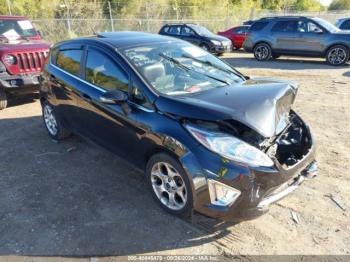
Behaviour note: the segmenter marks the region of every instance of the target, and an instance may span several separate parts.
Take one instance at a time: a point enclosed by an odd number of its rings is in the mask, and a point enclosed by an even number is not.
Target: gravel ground
[[[150,253],[165,254],[225,254],[229,256],[236,254],[350,254],[350,221],[349,216],[350,190],[350,178],[345,164],[350,162],[350,66],[338,68],[331,67],[316,59],[282,58],[274,61],[262,63],[254,60],[251,55],[239,51],[222,58],[249,76],[269,76],[292,80],[301,84],[294,109],[310,124],[317,141],[319,169],[318,176],[313,180],[307,181],[296,191],[278,203],[271,206],[269,213],[257,219],[237,224],[230,224],[206,218],[196,214],[192,221],[185,221],[164,213],[154,202],[147,190],[141,173],[100,147],[75,137],[57,144],[49,139],[42,125],[40,105],[36,97],[12,101],[10,107],[0,112],[0,255],[51,256],[92,256],[125,255]],[[293,222],[292,213],[299,217],[299,223]],[[342,210],[331,198],[331,194],[345,210]]]

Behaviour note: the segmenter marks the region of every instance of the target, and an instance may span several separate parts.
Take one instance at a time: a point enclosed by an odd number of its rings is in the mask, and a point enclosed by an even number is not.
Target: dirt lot
[[[57,144],[49,139],[42,125],[40,105],[37,98],[13,101],[12,106],[0,113],[0,255],[94,256],[115,255],[127,255],[139,253],[180,254],[350,254],[350,178],[347,167],[350,161],[350,66],[335,68],[324,64],[322,60],[282,58],[275,61],[263,63],[253,60],[250,55],[238,52],[223,58],[247,75],[273,77],[294,80],[301,84],[295,108],[311,126],[317,141],[318,149],[319,175],[314,180],[305,182],[298,190],[277,204],[271,206],[269,213],[255,220],[236,224],[223,223],[196,215],[192,221],[185,221],[166,214],[154,203],[140,173],[104,149],[75,137]],[[331,193],[346,210],[344,211],[329,198]],[[291,212],[298,215],[300,223],[293,222]]]

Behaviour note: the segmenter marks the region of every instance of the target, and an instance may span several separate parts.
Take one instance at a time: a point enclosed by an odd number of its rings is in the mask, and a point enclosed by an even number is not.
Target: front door
[[[182,39],[186,41],[196,45],[200,45],[200,40],[196,33],[195,34],[194,30],[187,26],[182,26],[181,33],[181,39]]]
[[[128,93],[129,87],[129,77],[116,60],[112,58],[112,54],[95,47],[88,46],[85,52],[86,54],[84,76],[84,80],[79,82],[79,90],[80,98],[78,103],[80,120],[79,125],[80,133],[88,137],[121,156],[128,159],[134,155],[137,150],[138,136],[137,119],[137,111],[133,110],[127,112],[123,109],[125,105],[113,104],[106,104],[100,101],[101,95],[112,90],[118,89]]]

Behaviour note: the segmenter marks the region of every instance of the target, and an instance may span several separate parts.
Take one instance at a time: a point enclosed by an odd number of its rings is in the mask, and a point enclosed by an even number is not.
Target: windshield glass
[[[198,25],[189,25],[189,27],[191,27],[195,32],[201,36],[212,37],[212,36],[216,36],[215,34],[210,31],[206,28]]]
[[[0,19],[0,34],[8,38],[14,38],[29,37],[33,37],[37,35],[37,33],[30,21],[26,20],[6,20]]]
[[[228,65],[212,55],[204,51],[200,48],[186,43],[178,43],[166,44],[162,43],[158,44],[147,45],[124,49],[123,52],[129,61],[136,66],[137,69],[158,92],[169,95],[177,95],[194,93],[224,86],[244,81],[245,79],[242,75]]]
[[[314,18],[314,20],[327,30],[328,30],[328,31],[333,33],[334,32],[340,31],[339,28],[338,28],[334,25],[327,21],[320,18]]]

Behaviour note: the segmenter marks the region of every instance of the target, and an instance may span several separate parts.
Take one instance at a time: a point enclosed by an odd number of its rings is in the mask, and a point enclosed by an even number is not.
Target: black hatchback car
[[[285,196],[298,187],[303,180],[312,177],[316,170],[315,149],[309,127],[304,122],[291,108],[297,92],[297,85],[270,79],[252,79],[243,75],[216,57],[197,47],[184,41],[163,36],[134,32],[106,33],[94,37],[77,39],[56,44],[51,50],[50,57],[44,71],[41,89],[41,99],[44,123],[51,138],[61,140],[73,133],[86,137],[114,152],[143,171],[156,201],[166,210],[173,214],[187,216],[193,209],[212,217],[228,220],[240,220],[253,218],[266,212],[270,204]]]
[[[206,28],[202,26],[195,24],[166,24],[160,29],[159,34],[167,36],[175,37],[189,42],[198,46],[205,50],[215,54],[220,55],[226,52],[232,52],[232,44],[231,40],[225,37],[215,34],[211,32]]]

